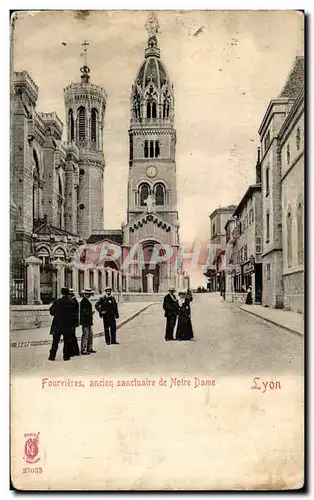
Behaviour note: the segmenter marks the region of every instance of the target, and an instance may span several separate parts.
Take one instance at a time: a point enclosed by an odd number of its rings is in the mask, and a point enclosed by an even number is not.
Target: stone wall
[[[285,274],[283,277],[284,299],[284,305],[286,310],[287,309],[295,312],[304,313],[304,275],[303,271],[289,274]]]
[[[20,330],[24,330],[47,327],[50,326],[52,318],[49,312],[49,305],[21,305],[17,306],[10,306],[10,331]]]
[[[19,305],[19,306],[10,306],[10,331],[23,330],[50,327],[52,319],[52,317],[49,312],[50,305]],[[162,302],[164,294],[155,294],[123,293],[121,294],[113,294],[118,303],[129,302]],[[91,301],[93,306],[100,297],[100,295],[92,297]]]
[[[135,293],[130,292],[128,293],[122,293],[120,296],[120,301],[123,302],[162,302],[165,295],[165,293]]]

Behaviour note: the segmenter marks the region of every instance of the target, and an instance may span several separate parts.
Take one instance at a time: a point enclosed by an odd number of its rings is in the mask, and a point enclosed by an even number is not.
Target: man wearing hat
[[[179,304],[177,299],[175,295],[175,287],[169,287],[169,293],[164,297],[163,304],[163,308],[165,312],[166,321],[166,325],[165,340],[170,341],[174,340],[173,334],[178,314],[179,314]]]
[[[93,348],[93,333],[92,329],[93,321],[93,314],[92,305],[89,299],[92,294],[92,289],[87,288],[81,292],[83,297],[80,303],[80,325],[82,326],[81,349],[81,355],[86,355],[97,352]]]
[[[75,314],[76,310],[74,302],[69,297],[69,289],[65,287],[61,289],[62,297],[54,301],[50,308],[50,313],[53,317],[54,315],[52,331],[53,339],[48,360],[54,361],[56,356],[61,335],[63,335],[63,359],[66,361],[70,359],[71,353],[71,341],[73,329],[75,322]]]
[[[71,352],[73,356],[78,356],[80,353],[79,347],[76,335],[76,329],[79,325],[80,324],[79,319],[79,303],[77,299],[76,298],[75,293],[73,288],[69,288],[69,298],[74,302],[75,306],[75,312],[74,319],[75,323],[73,328],[71,342]]]
[[[115,344],[119,344],[116,339],[116,321],[119,317],[118,308],[117,303],[115,299],[111,294],[112,291],[110,287],[105,288],[105,295],[99,299],[95,305],[95,309],[99,312],[99,315],[103,320],[106,345]]]

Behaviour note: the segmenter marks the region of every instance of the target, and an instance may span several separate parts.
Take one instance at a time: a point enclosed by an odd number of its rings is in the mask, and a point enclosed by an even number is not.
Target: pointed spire
[[[82,72],[81,79],[83,83],[88,83],[90,78],[89,73],[90,73],[90,69],[87,64],[87,48],[89,45],[89,43],[85,40],[81,45],[83,46],[84,54],[84,63],[83,67],[80,68],[81,74]]]

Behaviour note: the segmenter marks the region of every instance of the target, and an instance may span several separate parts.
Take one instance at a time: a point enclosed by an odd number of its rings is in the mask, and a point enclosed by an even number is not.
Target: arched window
[[[165,99],[163,103],[163,116],[164,118],[168,118],[169,117],[169,113],[170,105],[168,99]]]
[[[298,242],[297,240],[298,246],[298,264],[302,264],[304,260],[303,251],[304,244],[303,243],[303,204],[299,201],[297,208],[297,234]]]
[[[288,143],[286,152],[287,158],[287,164],[290,164],[290,146]]]
[[[157,108],[156,103],[157,102],[153,101],[152,106],[152,118],[155,119],[157,118]]]
[[[139,197],[141,207],[147,205],[143,202],[147,199],[150,192],[150,188],[148,184],[144,183],[140,185],[139,190]]]
[[[147,118],[151,118],[151,104],[149,100],[147,103]]]
[[[74,141],[74,121],[73,112],[71,108],[69,111],[68,124],[69,136],[69,140],[70,142]]]
[[[154,141],[150,141],[150,158],[153,158],[154,156]]]
[[[289,209],[287,216],[287,257],[288,267],[291,267],[292,265],[292,217],[291,212]]]
[[[156,205],[160,206],[165,204],[165,190],[163,184],[159,183],[155,186],[155,205],[158,206]]]
[[[78,109],[78,117],[79,135],[79,140],[85,140],[86,134],[86,114],[84,106]]]
[[[34,164],[33,171],[33,221],[39,219],[40,217],[40,191],[39,193],[40,187],[40,176],[39,163],[37,154],[35,150],[33,150],[33,160]]]
[[[158,158],[160,154],[160,146],[159,141],[155,141],[155,157]]]
[[[144,145],[144,157],[147,158],[148,158],[149,154],[148,147],[148,142],[149,141],[145,140]]]
[[[296,147],[298,151],[300,148],[301,138],[300,127],[297,128],[296,137]]]
[[[97,136],[97,118],[98,114],[96,109],[94,107],[91,112],[91,140],[95,142],[96,144]]]

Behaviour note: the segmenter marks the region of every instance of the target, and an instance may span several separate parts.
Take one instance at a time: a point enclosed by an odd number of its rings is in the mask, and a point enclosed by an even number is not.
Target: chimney
[[[260,153],[260,147],[258,147],[258,152],[256,166],[256,184],[260,184],[261,182],[261,170]]]

